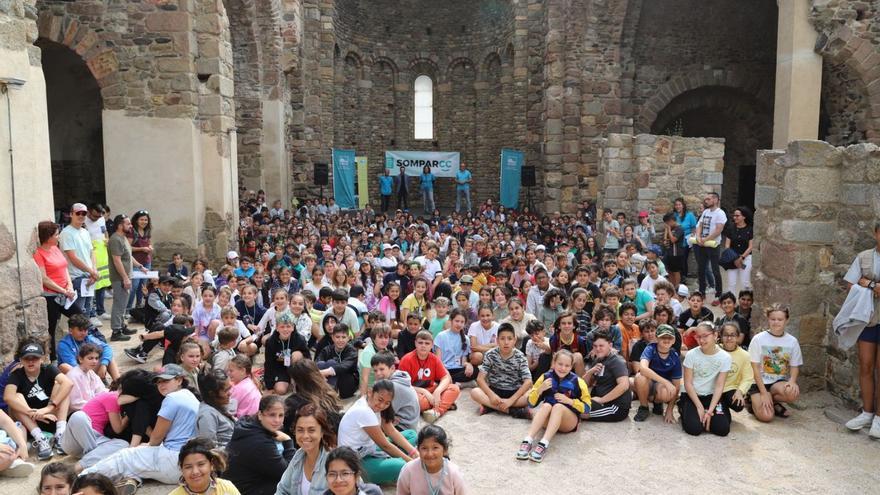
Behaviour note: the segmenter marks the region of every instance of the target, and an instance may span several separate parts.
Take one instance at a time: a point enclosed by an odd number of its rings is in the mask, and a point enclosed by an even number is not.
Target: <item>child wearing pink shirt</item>
[[[81,409],[85,404],[99,393],[107,391],[107,387],[95,371],[100,366],[101,350],[97,345],[88,342],[80,345],[77,355],[78,366],[73,368],[67,373],[67,377],[74,383],[70,393],[70,409],[75,412]]]
[[[230,393],[230,413],[233,413],[236,418],[240,418],[244,416],[252,415],[257,413],[262,395],[252,375],[252,363],[250,357],[240,354],[228,362],[227,373],[230,379],[233,383]]]

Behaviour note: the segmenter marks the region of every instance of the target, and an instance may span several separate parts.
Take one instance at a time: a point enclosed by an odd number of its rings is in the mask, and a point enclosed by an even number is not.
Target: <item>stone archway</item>
[[[772,147],[772,108],[740,89],[722,86],[708,86],[687,91],[674,98],[659,111],[650,129],[653,134],[676,135],[687,137],[720,137],[725,139],[725,146],[722,197],[722,205],[729,209],[738,205],[754,207],[755,178],[756,174],[755,159],[757,150]]]
[[[95,203],[106,203],[106,193],[104,175],[103,133],[101,88],[86,60],[66,45],[44,38],[39,38],[35,44],[41,49],[43,70],[45,77],[54,204],[55,210],[66,211],[74,202]]]

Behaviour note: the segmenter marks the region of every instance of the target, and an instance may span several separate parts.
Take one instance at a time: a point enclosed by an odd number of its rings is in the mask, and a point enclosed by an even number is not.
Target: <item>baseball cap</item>
[[[88,210],[87,206],[85,204],[79,203],[74,203],[71,208],[72,213],[81,212],[87,212]]]
[[[384,250],[388,250],[392,249],[392,247],[391,245],[386,243],[387,244],[383,244],[382,248],[383,252]]]
[[[472,276],[468,275],[461,276],[460,283],[465,284],[473,284],[474,280]]]
[[[178,377],[183,377],[186,373],[184,369],[180,366],[176,364],[167,364],[160,369],[154,378],[154,381],[159,380],[169,380]]]
[[[546,247],[542,244],[540,244],[536,246],[535,250],[538,251],[546,251]]]
[[[649,215],[648,212],[643,210],[644,211],[640,211],[638,215],[639,218],[646,217],[650,216]]]
[[[22,349],[21,356],[22,358],[29,357],[40,357],[44,356],[44,352],[42,346],[33,343],[27,345]]]
[[[677,292],[679,296],[684,297],[688,297],[689,295],[689,290],[687,286],[681,283],[678,287]]]
[[[324,244],[322,248],[323,251],[332,251],[332,249],[330,245],[328,244]]]
[[[392,249],[400,249],[400,246],[396,244],[394,244],[393,246],[392,244]]]
[[[238,253],[237,252],[233,250],[234,251],[229,251],[226,256],[228,260],[229,259],[238,259],[239,257]]]
[[[175,277],[167,275],[164,275],[159,278],[159,282],[160,284],[173,283],[178,279]]]
[[[659,325],[656,331],[656,336],[658,339],[662,337],[670,337],[674,338],[675,334],[675,330],[671,326],[667,324]]]

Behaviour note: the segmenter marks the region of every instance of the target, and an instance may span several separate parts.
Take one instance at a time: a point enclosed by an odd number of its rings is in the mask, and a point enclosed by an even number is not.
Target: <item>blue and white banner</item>
[[[504,207],[512,209],[517,209],[521,184],[522,169],[524,165],[524,152],[510,149],[502,149],[500,169],[501,170],[500,191],[500,202]]]
[[[348,150],[332,149],[333,173],[333,188],[335,201],[340,208],[347,209],[353,209],[357,208],[357,203],[355,193],[356,159],[354,150]]]
[[[454,178],[459,170],[460,152],[432,152],[410,151],[385,151],[385,167],[390,170],[390,175],[399,175],[400,167],[404,165],[406,176],[422,176],[424,166],[430,166],[433,174],[437,177],[450,177]]]

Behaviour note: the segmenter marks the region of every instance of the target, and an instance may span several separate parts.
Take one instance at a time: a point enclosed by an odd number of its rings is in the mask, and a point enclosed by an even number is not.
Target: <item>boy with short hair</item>
[[[666,305],[672,308],[675,316],[678,317],[684,309],[681,304],[675,297],[675,288],[669,281],[658,281],[654,286],[654,292],[656,301],[656,305]]]
[[[433,338],[428,330],[420,330],[415,337],[415,349],[402,357],[398,368],[409,373],[414,387],[419,396],[419,401],[423,419],[430,423],[434,422],[453,406],[460,394],[460,387],[453,382],[451,377],[439,358],[432,352],[434,344]]]
[[[224,326],[217,332],[217,346],[216,350],[211,357],[211,364],[213,369],[219,369],[226,371],[228,364],[236,355],[235,349],[236,343],[239,338],[239,329],[228,326]]]
[[[515,348],[516,342],[515,330],[510,323],[502,323],[499,327],[497,337],[498,346],[486,352],[477,377],[478,388],[471,390],[471,398],[480,405],[479,414],[484,414],[493,410],[506,413],[515,418],[531,419],[527,408],[528,392],[532,386],[532,377],[527,358],[521,351]]]
[[[235,345],[237,346],[241,341],[251,336],[251,333],[241,320],[237,319],[238,313],[233,307],[226,307],[221,310],[221,320],[223,327],[226,327],[234,329],[236,333]],[[220,343],[219,340],[219,336],[215,335],[215,339],[212,343],[212,347],[217,348]]]
[[[447,323],[449,319],[450,300],[448,298],[440,296],[434,300],[433,305],[435,313],[429,324],[429,330],[434,338],[447,327]]]
[[[712,311],[703,305],[704,299],[703,293],[698,290],[691,293],[688,298],[689,309],[683,311],[678,320],[678,328],[682,335],[682,340],[683,344],[686,349],[692,349],[699,346],[695,336],[694,329],[699,323],[704,322],[712,323],[714,318]]]
[[[88,318],[80,314],[70,316],[68,322],[69,332],[57,343],[58,369],[65,374],[78,366],[77,356],[79,347],[85,343],[91,343],[101,348],[100,365],[94,372],[104,380],[108,373],[113,380],[117,379],[120,374],[113,356],[112,348],[106,343],[89,334],[90,322]]]
[[[637,309],[635,304],[631,302],[624,302],[620,307],[620,319],[618,326],[621,332],[622,340],[621,355],[625,357],[629,356],[631,347],[641,338],[641,333],[639,327],[635,322]],[[630,367],[630,372],[634,371]]]
[[[552,354],[549,343],[546,338],[546,331],[544,325],[541,321],[535,319],[526,324],[526,332],[529,338],[526,343],[525,352],[533,381],[550,369]]]
[[[605,235],[603,249],[604,253],[614,254],[619,247],[619,240],[622,236],[620,223],[616,220],[613,219],[613,211],[609,208],[605,208],[603,211],[603,231]]]
[[[421,319],[418,314],[410,313],[407,317],[405,330],[399,332],[397,343],[397,356],[402,359],[407,354],[416,349],[416,336],[421,329]]]
[[[376,380],[390,380],[394,386],[394,396],[392,400],[392,406],[395,416],[395,427],[400,430],[418,430],[420,413],[419,396],[412,386],[410,374],[397,368],[395,355],[387,351],[382,351],[372,357],[370,363]]]
[[[663,403],[668,404],[664,416],[667,423],[674,423],[674,406],[679,396],[683,374],[680,357],[673,347],[675,340],[675,331],[671,326],[663,324],[658,327],[656,333],[656,342],[647,344],[640,358],[639,371],[634,380],[634,387],[639,400],[640,406],[634,418],[637,422],[645,421],[650,415],[647,405],[649,401],[654,403],[654,414],[663,414]]]
[[[358,389],[359,382],[358,363],[358,351],[351,343],[350,329],[347,324],[339,322],[332,329],[332,345],[324,347],[316,357],[316,363],[322,374],[327,380],[329,384],[335,388],[343,399],[351,397]]]
[[[363,397],[371,388],[375,380],[373,375],[371,362],[374,355],[384,352],[391,352],[390,346],[392,337],[392,332],[390,326],[381,323],[370,326],[369,341],[361,351],[358,357],[358,365],[360,369],[360,392]],[[368,323],[370,319],[369,316],[374,313],[368,313]]]
[[[715,320],[715,328],[719,330],[723,324],[730,322],[735,323],[740,331],[737,343],[747,349],[751,339],[750,330],[750,325],[748,321],[736,312],[737,297],[731,292],[726,290],[719,298],[721,308],[724,314]]]
[[[613,259],[606,259],[603,263],[605,273],[605,277],[601,280],[603,286],[607,284],[616,287],[620,287],[623,281],[623,276],[618,271],[618,267],[617,262]]]

